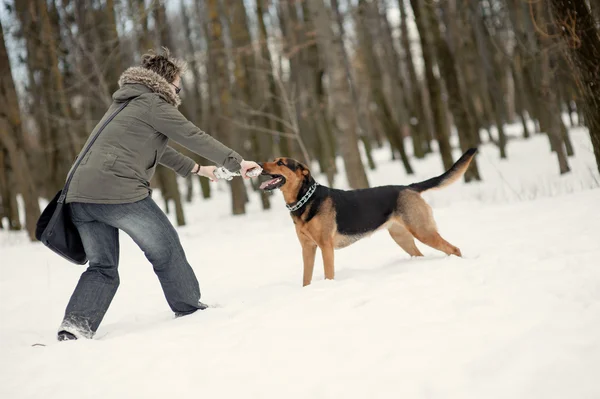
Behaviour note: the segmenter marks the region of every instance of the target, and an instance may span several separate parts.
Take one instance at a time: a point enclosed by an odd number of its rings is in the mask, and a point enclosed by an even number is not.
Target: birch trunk
[[[338,136],[349,186],[354,189],[365,188],[369,186],[366,174],[362,163],[358,146],[358,125],[355,112],[352,105],[351,94],[348,78],[344,65],[345,51],[343,44],[339,37],[335,37],[331,27],[332,21],[329,16],[323,0],[308,0],[308,6],[311,12],[315,26],[319,50],[321,57],[324,61],[329,79],[329,96],[337,127],[340,132]]]

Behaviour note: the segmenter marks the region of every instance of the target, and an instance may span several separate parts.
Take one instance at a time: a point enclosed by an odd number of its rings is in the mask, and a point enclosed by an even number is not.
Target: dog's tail
[[[461,178],[469,166],[477,150],[476,148],[471,148],[465,152],[455,164],[451,168],[441,175],[421,182],[410,184],[408,187],[413,190],[419,192],[423,192],[432,189],[438,189],[449,185]]]

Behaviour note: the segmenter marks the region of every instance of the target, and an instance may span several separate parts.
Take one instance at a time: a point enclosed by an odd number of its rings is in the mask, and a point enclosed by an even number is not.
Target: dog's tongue
[[[278,178],[274,178],[272,179],[271,179],[262,183],[259,187],[262,190],[266,189],[268,186],[274,183],[275,183],[280,179]]]

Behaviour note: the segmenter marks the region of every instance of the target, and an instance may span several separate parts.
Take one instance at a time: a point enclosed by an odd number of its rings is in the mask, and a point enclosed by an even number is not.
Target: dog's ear
[[[299,162],[300,168],[302,169],[302,173],[304,177],[310,176],[310,171],[306,165],[302,163]]]

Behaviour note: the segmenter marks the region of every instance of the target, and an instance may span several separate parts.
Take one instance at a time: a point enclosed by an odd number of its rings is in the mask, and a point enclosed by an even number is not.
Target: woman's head
[[[171,57],[169,51],[166,47],[162,47],[163,52],[162,54],[158,54],[152,50],[142,56],[141,66],[154,72],[163,77],[169,83],[174,84],[179,87],[179,82],[180,76],[184,73],[187,66],[185,61]]]

